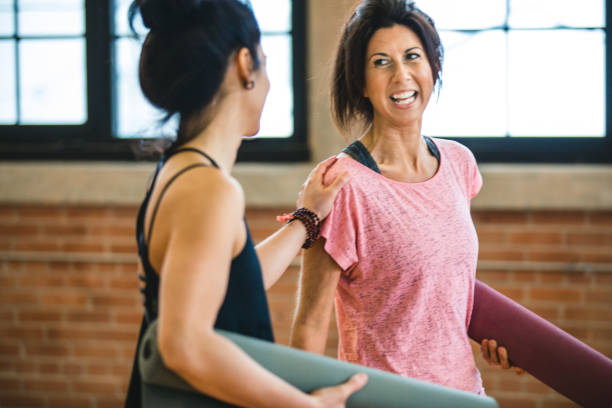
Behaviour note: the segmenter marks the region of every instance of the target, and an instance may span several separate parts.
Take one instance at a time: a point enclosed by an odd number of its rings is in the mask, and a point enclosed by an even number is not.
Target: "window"
[[[415,3],[433,18],[440,33],[445,50],[441,91],[433,96],[424,119],[423,132],[429,135],[456,139],[470,147],[480,161],[516,162],[520,161],[543,162],[612,162],[612,144],[610,130],[610,83],[606,81],[606,66],[610,66],[610,52],[606,47],[607,24],[610,12],[605,10],[604,0],[585,0],[578,3],[568,0],[420,0]]]
[[[131,0],[0,0],[0,59],[5,62],[0,69],[0,157],[4,159],[16,158],[43,159],[129,159],[133,157],[130,146],[140,139],[172,135],[176,126],[176,120],[161,127],[157,125],[162,114],[147,103],[140,91],[137,78],[137,64],[142,38],[134,39],[128,27],[127,13]],[[243,143],[238,160],[294,161],[308,159],[306,139],[305,44],[305,2],[286,0],[251,0],[262,31],[262,44],[267,57],[271,88],[262,117],[262,127],[256,140]],[[140,26],[139,33],[146,34],[144,27]]]

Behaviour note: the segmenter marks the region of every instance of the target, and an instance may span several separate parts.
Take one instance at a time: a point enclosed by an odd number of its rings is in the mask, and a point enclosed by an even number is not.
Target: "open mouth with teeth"
[[[390,98],[395,104],[402,105],[408,104],[412,103],[416,99],[417,93],[416,91],[407,91],[405,92],[399,93],[391,95]]]

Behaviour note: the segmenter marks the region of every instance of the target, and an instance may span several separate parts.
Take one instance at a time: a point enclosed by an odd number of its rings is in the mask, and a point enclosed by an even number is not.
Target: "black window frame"
[[[114,0],[85,0],[85,18],[87,109],[87,121],[80,125],[0,125],[0,160],[135,160],[134,148],[141,139],[123,139],[114,137],[113,114],[113,42]],[[306,0],[292,0],[292,31],[294,106],[294,135],[288,138],[269,138],[261,137],[243,144],[238,153],[238,160],[243,161],[289,162],[310,160],[307,142],[306,51]],[[14,0],[15,20],[17,25],[17,2]],[[16,25],[15,34],[9,37],[18,42]]]
[[[112,110],[112,87],[113,1],[84,0],[86,13],[87,98],[88,120],[84,125],[0,125],[0,160],[134,160],[133,146],[139,139],[119,139],[113,137]],[[448,137],[470,147],[479,162],[512,163],[612,163],[612,47],[609,35],[612,11],[606,6],[606,57],[605,97],[606,101],[606,136],[601,138],[576,137]],[[244,143],[238,154],[238,161],[277,162],[289,162],[308,161],[310,157],[307,140],[308,126],[306,72],[307,28],[307,0],[294,0],[292,18],[294,106],[294,136],[288,139],[262,138]]]
[[[605,118],[605,137],[526,137],[522,136],[506,137],[447,137],[466,145],[473,153],[479,163],[561,163],[568,164],[587,163],[591,164],[604,163],[612,163],[612,42],[609,36],[612,12],[612,7],[605,7],[605,41],[606,45],[605,56],[605,100],[606,105]],[[511,30],[507,20],[502,29],[507,32]],[[508,18],[509,0],[506,0],[506,19]],[[471,30],[447,30],[451,31],[473,31]]]

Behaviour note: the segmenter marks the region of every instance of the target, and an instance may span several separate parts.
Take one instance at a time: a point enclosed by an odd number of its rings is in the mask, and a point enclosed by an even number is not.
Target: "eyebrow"
[[[383,52],[376,52],[369,56],[368,59],[369,60],[373,57],[378,55],[381,56],[385,56],[385,57],[389,56],[389,55]],[[418,49],[422,51],[421,47],[417,46],[413,47],[412,47],[405,50],[404,53],[407,53],[413,50]]]

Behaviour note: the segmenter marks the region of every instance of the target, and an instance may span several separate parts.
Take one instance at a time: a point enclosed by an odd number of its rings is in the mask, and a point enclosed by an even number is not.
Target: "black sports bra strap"
[[[208,159],[215,168],[219,168],[218,164],[206,153],[205,152],[195,148],[189,147],[183,147],[185,148],[181,148],[174,150],[169,151],[164,157],[164,161],[165,161],[175,154],[183,152],[194,152],[199,154]]]
[[[358,162],[376,172],[381,174],[381,172],[378,166],[368,150],[358,139],[344,148],[342,152],[348,155]],[[439,150],[431,138],[427,136],[423,136],[431,154],[437,159],[438,163],[440,162],[440,154]]]
[[[146,244],[148,249],[155,219],[162,199],[167,190],[170,186],[178,177],[186,172],[191,169],[198,167],[210,167],[206,164],[202,163],[198,163],[187,166],[175,174],[165,185],[160,193],[155,205],[151,218],[149,225],[149,229],[147,235]],[[214,160],[210,159],[213,165],[215,165]],[[208,158],[205,153],[201,152],[202,153]]]

